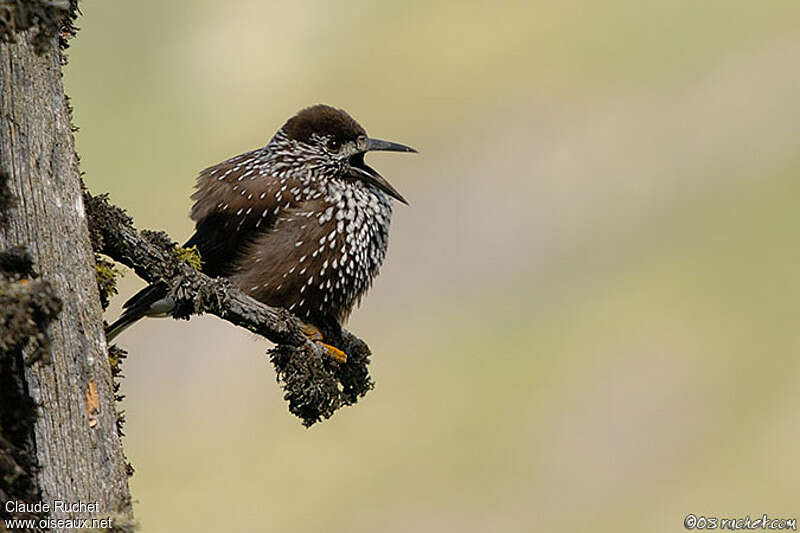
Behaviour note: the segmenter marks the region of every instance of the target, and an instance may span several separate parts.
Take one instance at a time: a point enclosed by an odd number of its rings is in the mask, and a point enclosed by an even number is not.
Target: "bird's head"
[[[407,204],[406,200],[400,194],[385,178],[365,163],[364,157],[367,152],[376,151],[416,152],[414,148],[392,142],[369,138],[364,128],[343,110],[320,104],[302,110],[287,121],[280,131],[297,153],[297,161],[313,159],[317,165],[333,170],[339,179],[359,181],[373,185],[395,199]]]

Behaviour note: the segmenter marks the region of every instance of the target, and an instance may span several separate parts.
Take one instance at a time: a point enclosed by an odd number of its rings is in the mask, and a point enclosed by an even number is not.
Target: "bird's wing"
[[[191,217],[196,223],[196,230],[193,236],[185,243],[184,247],[197,246],[203,261],[203,272],[211,276],[226,276],[232,273],[236,263],[252,242],[265,232],[273,228],[282,211],[295,207],[295,198],[301,186],[298,180],[267,174],[261,171],[263,150],[256,150],[235,157],[202,171],[198,178],[195,193],[191,196],[195,202],[191,211]],[[145,287],[126,302],[122,316],[107,329],[108,341],[141,317],[169,312],[174,304],[167,294],[166,286],[161,282]]]
[[[196,232],[184,246],[197,246],[203,260],[203,271],[212,276],[227,276],[242,252],[258,235],[271,228],[280,211],[292,206],[300,183],[294,179],[266,174],[261,171],[261,151],[257,150],[234,157],[202,171],[198,178],[195,192],[191,197],[195,202],[191,211],[191,218],[196,221]]]

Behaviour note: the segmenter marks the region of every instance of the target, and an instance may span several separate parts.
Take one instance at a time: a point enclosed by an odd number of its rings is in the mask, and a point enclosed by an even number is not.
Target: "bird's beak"
[[[408,203],[402,195],[382,176],[375,170],[364,163],[364,153],[368,151],[391,151],[416,153],[417,151],[413,148],[400,144],[382,140],[369,138],[367,140],[364,151],[357,154],[351,159],[351,169],[356,178],[373,185],[387,194],[408,206]]]
[[[367,141],[366,151],[389,151],[404,152],[417,153],[417,150],[411,147],[396,143],[373,138],[369,138]]]

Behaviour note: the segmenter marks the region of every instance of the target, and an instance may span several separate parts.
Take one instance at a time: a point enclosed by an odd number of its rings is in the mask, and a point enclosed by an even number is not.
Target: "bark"
[[[28,6],[27,17],[40,24],[39,30],[19,31],[12,36],[16,42],[0,44],[0,170],[7,178],[11,204],[0,227],[0,250],[18,247],[27,250],[33,264],[6,275],[3,289],[10,301],[17,299],[19,313],[31,312],[30,319],[40,327],[32,343],[16,338],[3,345],[0,354],[0,417],[0,487],[3,499],[50,503],[50,512],[38,514],[40,518],[116,517],[120,530],[131,515],[127,467],[118,432],[113,380],[105,341],[102,315],[74,145],[68,105],[61,82],[62,57],[57,37],[43,30],[45,15],[33,16]],[[25,288],[52,294],[62,308],[47,326],[32,295],[25,300]],[[97,511],[64,512],[53,507],[53,501],[97,503]],[[22,333],[11,325],[4,332]],[[67,531],[61,527],[43,528],[55,531]],[[0,516],[9,514],[4,504]],[[58,3],[48,2],[47,9]]]

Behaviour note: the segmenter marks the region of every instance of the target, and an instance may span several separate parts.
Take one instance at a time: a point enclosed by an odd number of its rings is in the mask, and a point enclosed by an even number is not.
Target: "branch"
[[[196,270],[177,253],[181,249],[163,232],[137,231],[131,218],[121,209],[111,204],[106,195],[93,196],[84,190],[84,197],[92,242],[95,251],[129,267],[140,277],[149,283],[163,284],[175,302],[173,318],[188,319],[191,315],[209,313],[266,338],[278,345],[268,352],[292,412],[307,426],[329,417],[341,406],[354,404],[374,386],[367,370],[371,351],[365,343],[348,332],[323,331],[326,343],[334,345],[348,354],[348,361],[341,365],[325,354],[322,349],[302,332],[300,320],[286,310],[268,306],[252,298],[224,278],[211,278]]]

